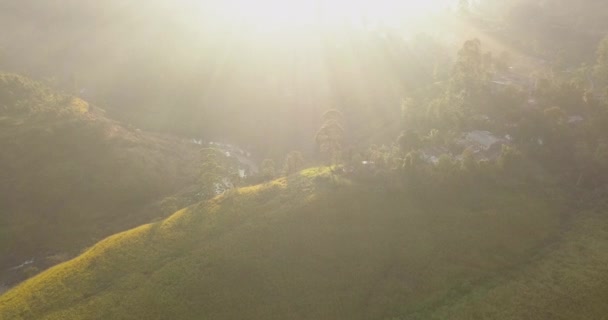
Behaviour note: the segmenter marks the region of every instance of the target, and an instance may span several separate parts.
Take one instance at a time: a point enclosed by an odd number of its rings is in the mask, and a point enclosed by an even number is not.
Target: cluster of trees
[[[594,64],[590,67],[583,65],[574,71],[562,72],[556,67],[549,69],[541,66],[521,72],[511,70],[504,55],[494,55],[484,49],[480,40],[467,40],[458,52],[450,71],[418,90],[413,90],[408,98],[402,99],[399,123],[402,133],[393,137],[393,142],[375,144],[359,137],[361,126],[352,126],[352,116],[357,110],[342,106],[326,111],[320,118],[320,125],[314,137],[318,153],[309,164],[325,164],[362,178],[418,190],[449,190],[463,184],[514,186],[548,184],[587,190],[599,190],[608,185],[608,110],[608,101],[605,94],[608,83],[608,39],[600,43]],[[457,142],[466,133],[473,130],[486,130],[500,137],[508,137],[502,151],[490,158],[481,157]],[[263,181],[298,172],[305,164],[301,152],[291,152],[279,167],[272,158],[262,161],[260,174],[253,181]],[[429,152],[437,158],[431,162]]]
[[[14,74],[0,73],[0,113],[11,116],[39,114],[43,113],[47,115],[54,114],[69,113],[69,105],[73,98],[72,96],[54,92],[48,87],[40,83],[19,75]]]
[[[346,144],[345,133],[340,121],[344,117],[340,112],[332,110],[325,114],[322,125],[316,136],[317,145],[327,164],[340,165],[348,172],[354,172],[356,177],[407,187],[412,190],[447,191],[462,185],[469,185],[475,190],[488,184],[503,186],[555,186],[582,191],[608,190],[608,101],[606,97],[606,83],[601,81],[608,74],[607,59],[608,40],[602,41],[597,51],[597,61],[593,68],[582,67],[576,72],[564,72],[540,70],[524,76],[524,84],[516,82],[495,84],[494,78],[511,72],[500,68],[499,59],[483,51],[479,39],[465,42],[447,79],[441,83],[432,85],[425,93],[427,97],[406,98],[402,104],[402,132],[393,144],[363,148]],[[469,130],[488,130],[497,135],[509,137],[500,154],[492,158],[479,158],[473,151],[455,143]],[[430,161],[428,150],[444,152],[436,161]]]
[[[208,199],[233,188],[245,185],[249,185],[261,183],[283,176],[288,176],[294,174],[305,168],[306,163],[303,154],[298,151],[289,152],[284,158],[282,167],[278,166],[273,159],[268,158],[263,160],[261,163],[259,172],[247,172],[240,164],[237,159],[226,156],[221,150],[213,148],[205,148],[200,151],[201,155],[201,164],[199,172],[199,187],[196,191],[196,199],[193,199],[194,203],[202,198]],[[247,174],[244,176],[240,175],[243,171]]]
[[[20,45],[7,47],[1,66],[15,70],[23,70],[40,77],[56,76],[54,83],[68,91],[80,94],[109,109],[110,114],[148,128],[182,134],[226,139],[251,148],[263,160],[258,181],[296,172],[303,166],[304,158],[318,158],[320,163],[356,167],[366,160],[379,166],[399,167],[409,153],[435,146],[456,156],[464,152],[452,143],[468,130],[488,130],[499,136],[510,135],[520,152],[552,171],[564,181],[574,181],[578,186],[603,184],[600,177],[603,150],[606,143],[606,95],[608,84],[608,39],[598,44],[608,28],[604,1],[586,0],[577,2],[558,0],[459,1],[459,19],[527,58],[528,69],[511,71],[518,58],[478,40],[467,40],[458,51],[440,39],[422,32],[406,39],[400,30],[386,28],[336,29],[319,34],[313,33],[291,37],[277,34],[266,38],[238,26],[218,37],[213,19],[201,19],[201,10],[194,10],[190,1],[177,1],[173,4],[143,6],[113,1],[98,3],[64,0],[49,5],[26,0],[16,4],[3,4],[0,13],[12,32],[1,38]],[[205,153],[202,171],[210,171],[201,180],[212,186],[220,177],[233,180],[234,168],[218,168],[221,157]],[[31,102],[28,106],[63,104],[65,96],[42,95],[58,101]],[[525,82],[506,84],[496,80],[502,76],[515,74]],[[39,58],[40,47],[69,47],[71,51],[51,50],[46,57]],[[147,36],[165,40],[146,44],[132,42]],[[27,30],[40,29],[45,33],[33,40]],[[9,99],[20,92],[13,90],[0,94],[0,99]],[[6,89],[16,79],[2,78]],[[56,14],[59,6],[63,11],[72,20]],[[15,104],[0,100],[0,109]],[[131,18],[136,11],[141,20],[134,24]],[[159,16],[168,21],[159,27]],[[38,19],[20,19],[27,14]],[[115,23],[105,23],[110,15]],[[286,154],[295,148],[302,152]],[[194,27],[193,20],[204,21]]]
[[[301,170],[305,168],[306,162],[303,155],[300,151],[291,151],[285,156],[282,167],[278,166],[273,159],[263,159],[261,166],[261,173],[257,176],[253,177],[254,181],[260,181],[258,180],[266,181],[271,180],[280,176],[287,176],[298,173]]]

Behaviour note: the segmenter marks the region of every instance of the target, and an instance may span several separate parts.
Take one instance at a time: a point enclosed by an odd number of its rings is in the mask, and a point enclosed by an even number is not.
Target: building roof
[[[579,115],[573,115],[568,117],[568,121],[566,121],[570,124],[573,124],[578,123],[584,121],[584,117],[583,117]]]
[[[496,136],[491,133],[492,132],[486,131],[477,130],[469,132],[464,135],[463,143],[467,146],[474,147],[480,147],[485,150],[489,149],[493,145],[504,140]]]

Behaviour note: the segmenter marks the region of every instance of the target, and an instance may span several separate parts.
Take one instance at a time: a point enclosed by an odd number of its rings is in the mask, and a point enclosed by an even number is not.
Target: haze
[[[355,1],[248,1],[0,0],[0,320],[362,319],[396,320],[457,319],[603,319],[608,312],[608,67],[608,4],[599,0]]]

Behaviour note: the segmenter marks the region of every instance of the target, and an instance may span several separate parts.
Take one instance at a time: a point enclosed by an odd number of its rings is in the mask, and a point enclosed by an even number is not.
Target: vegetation
[[[342,146],[344,137],[343,116],[338,110],[328,110],[323,116],[323,124],[315,136],[315,140],[320,151],[331,165],[339,163],[343,146]]]
[[[202,164],[200,170],[200,175],[201,195],[205,198],[212,198],[217,195],[217,193],[224,189],[224,183],[223,179],[230,176],[230,171],[227,167],[223,165],[219,158],[224,157],[219,150],[211,148],[201,150],[202,156]]]
[[[446,10],[437,1],[358,1],[348,6],[327,1],[253,4],[249,1],[152,1],[144,6],[136,2],[59,0],[44,4],[31,0],[0,4],[0,67],[43,79],[41,83],[13,73],[0,74],[0,319],[30,320],[99,319],[366,319],[394,320],[451,319],[605,319],[608,295],[608,74],[608,6],[605,1],[511,0],[452,1]]]
[[[299,174],[254,187],[242,188],[235,192],[180,211],[164,221],[138,228],[106,239],[76,259],[56,267],[24,283],[0,298],[0,316],[13,319],[102,319],[107,318],[134,319],[198,319],[203,316],[215,319],[280,319],[291,318],[344,319],[382,319],[392,317],[441,299],[469,283],[475,283],[503,270],[513,268],[526,261],[535,250],[554,237],[559,230],[559,207],[548,203],[542,194],[504,189],[486,193],[471,200],[469,208],[451,200],[431,202],[370,186],[345,179],[331,180],[326,170],[308,170]]]
[[[579,214],[579,218],[566,233],[562,240],[554,244],[547,250],[542,251],[527,264],[497,276],[465,294],[452,296],[444,305],[431,312],[422,311],[405,319],[472,319],[479,318],[502,319],[590,319],[601,318],[608,310],[603,302],[608,284],[605,280],[607,256],[605,252],[607,238],[605,212],[585,212]]]
[[[0,178],[0,271],[0,282],[13,282],[28,275],[17,270],[4,272],[34,257],[38,268],[45,268],[58,262],[46,257],[66,254],[70,257],[107,236],[165,216],[172,212],[164,212],[154,203],[194,183],[195,163],[197,158],[196,149],[189,144],[176,139],[141,132],[105,118],[101,110],[78,98],[54,92],[40,83],[12,74],[0,74]]]
[[[290,175],[298,172],[304,168],[305,162],[304,158],[301,152],[297,151],[293,151],[289,153],[288,153],[285,159],[284,164],[284,171],[285,175]]]

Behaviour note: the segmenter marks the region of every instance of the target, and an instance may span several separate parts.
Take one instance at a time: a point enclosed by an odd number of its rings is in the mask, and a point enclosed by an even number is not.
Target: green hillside
[[[300,174],[258,186],[235,190],[221,197],[181,210],[164,221],[144,226],[107,238],[77,258],[55,267],[24,283],[0,297],[0,319],[353,319],[388,319],[423,311],[429,307],[449,302],[451,296],[469,293],[495,276],[529,262],[541,248],[556,241],[556,235],[561,228],[560,207],[534,192],[515,191],[506,189],[488,190],[468,204],[447,199],[432,202],[384,189],[332,176],[327,172],[311,169]]]
[[[41,269],[81,252],[82,249],[110,235],[151,221],[161,215],[155,203],[189,185],[196,179],[198,149],[178,139],[149,134],[106,118],[103,111],[78,98],[55,92],[42,84],[14,74],[0,74],[0,189],[0,283],[17,281],[26,274],[14,268],[27,260],[34,259],[36,268]],[[29,273],[37,272],[30,268]]]
[[[122,0],[0,0],[0,320],[548,320],[608,320],[608,0],[421,0],[293,1],[201,0],[146,1]]]
[[[454,299],[437,310],[425,314],[419,319],[544,319],[561,320],[584,319],[605,319],[608,312],[606,301],[608,294],[608,281],[606,277],[608,273],[608,222],[605,215],[587,212],[581,216],[563,238],[563,240],[548,248],[546,252],[521,268],[500,276],[468,294]]]

